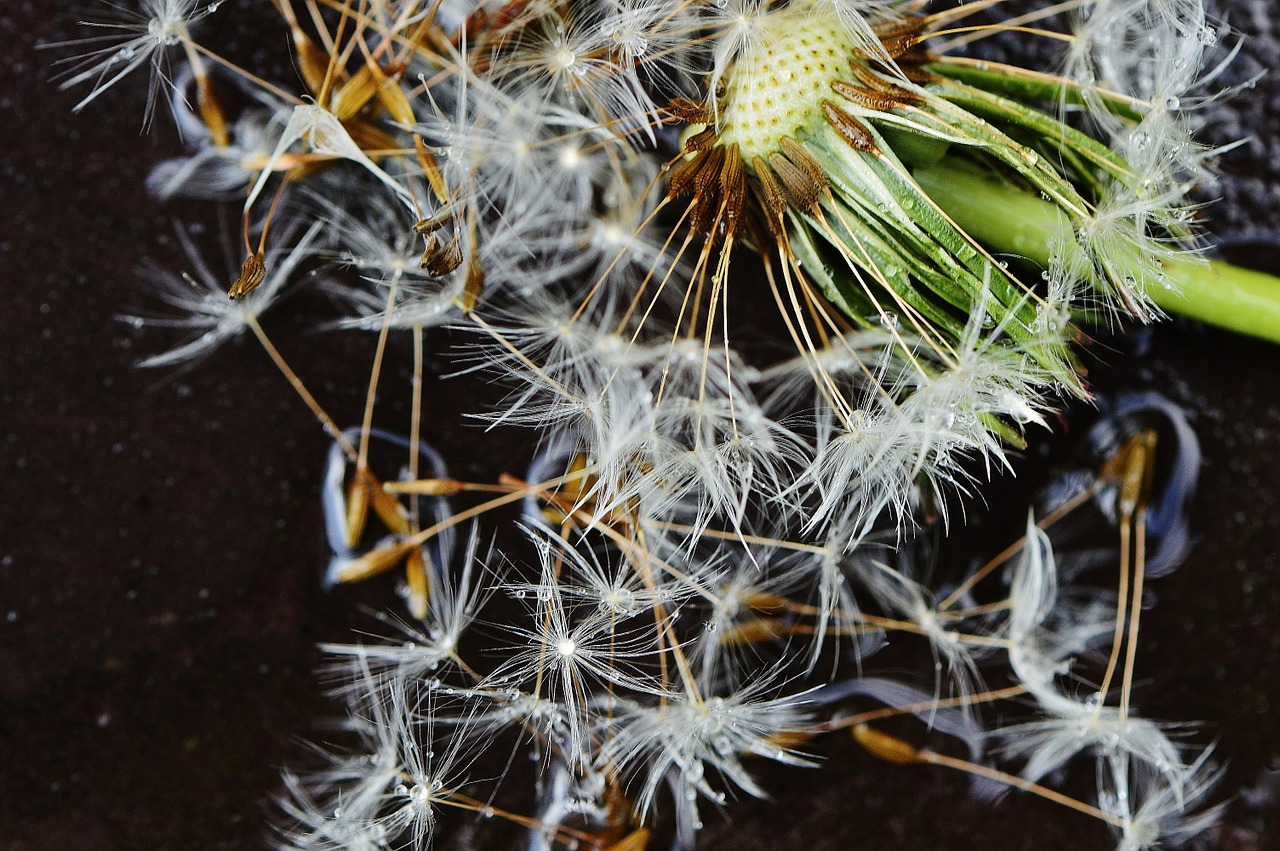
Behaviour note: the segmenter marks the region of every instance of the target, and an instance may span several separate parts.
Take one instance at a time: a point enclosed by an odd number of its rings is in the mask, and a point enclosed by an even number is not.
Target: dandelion
[[[1141,851],[1163,847],[1175,847],[1196,836],[1201,835],[1221,818],[1223,805],[1203,807],[1205,799],[1221,778],[1222,770],[1210,761],[1211,749],[1205,749],[1188,767],[1188,780],[1186,786],[1177,790],[1157,785],[1132,793],[1119,791],[1104,798],[1104,804],[1122,818],[1118,851]],[[1129,782],[1128,772],[1120,764],[1113,767],[1113,782],[1117,784]]]
[[[719,804],[726,799],[713,785],[715,774],[755,797],[764,797],[765,793],[754,781],[741,760],[750,754],[794,765],[810,764],[810,758],[775,743],[784,736],[804,729],[806,725],[805,696],[795,695],[766,698],[768,684],[754,683],[725,696],[701,698],[685,694],[657,707],[627,702],[616,707],[600,758],[605,766],[643,778],[636,800],[641,815],[654,806],[660,785],[671,775],[677,792],[676,808],[696,811],[696,798],[700,794]]]
[[[396,675],[385,681],[374,676],[358,655],[352,667],[357,679],[351,691],[355,712],[349,724],[362,740],[363,748],[349,755],[326,754],[330,766],[311,775],[304,781],[295,775],[287,775],[286,786],[290,796],[283,804],[296,823],[284,832],[285,848],[312,849],[384,847],[407,833],[415,847],[426,847],[442,806],[447,806],[466,737],[456,733],[445,743],[435,742],[433,722],[420,727],[415,720],[420,709],[416,682]],[[319,805],[307,787],[321,790],[330,796],[328,807]]]
[[[641,577],[625,561],[612,566],[603,561],[594,553],[572,545],[547,530],[538,532],[540,537],[545,543],[539,547],[544,558],[553,557],[562,563],[561,570],[568,573],[555,581],[557,590],[566,597],[589,605],[593,604],[600,615],[619,620],[630,618],[651,610],[660,604],[671,602],[677,589],[666,590],[646,587]]]
[[[145,367],[171,367],[203,358],[227,341],[256,326],[258,317],[278,301],[299,266],[311,256],[313,244],[321,232],[320,224],[312,224],[289,248],[273,251],[271,272],[255,290],[243,299],[233,301],[226,298],[225,273],[216,274],[210,269],[189,233],[178,227],[176,234],[192,272],[173,273],[156,267],[147,267],[142,273],[154,289],[155,295],[173,310],[173,315],[125,315],[121,319],[136,327],[178,328],[196,335],[168,351],[142,359],[139,365]]]
[[[399,643],[343,644],[323,644],[320,649],[341,659],[357,658],[375,674],[386,674],[412,682],[439,676],[449,667],[463,664],[461,650],[462,637],[473,627],[495,590],[487,581],[490,577],[485,565],[493,554],[480,554],[478,531],[473,529],[459,558],[460,568],[454,573],[447,558],[424,560],[424,569],[430,570],[427,618],[420,628],[405,623],[397,627],[402,639]],[[344,662],[332,668],[339,675],[347,669]]]
[[[259,177],[249,192],[245,202],[246,211],[250,210],[277,165],[293,145],[300,141],[305,142],[311,152],[319,156],[350,160],[362,167],[384,184],[410,209],[415,209],[413,196],[408,189],[385,172],[360,148],[338,118],[331,112],[315,104],[304,104],[294,107],[271,156],[262,169]]]
[[[222,0],[141,0],[141,9],[136,11],[111,3],[115,19],[81,22],[86,26],[102,30],[103,34],[54,45],[90,48],[84,56],[70,60],[72,67],[60,75],[63,89],[89,83],[92,89],[72,108],[78,112],[120,81],[143,66],[150,66],[150,76],[143,126],[149,126],[163,88],[177,89],[170,59],[170,50],[180,46],[192,67],[203,68],[190,32],[191,25],[218,10]]]
[[[513,628],[515,643],[503,664],[487,680],[489,687],[516,687],[539,696],[544,694],[560,707],[567,722],[566,738],[555,740],[564,759],[574,766],[590,763],[591,749],[588,743],[591,704],[601,684],[631,692],[662,693],[662,686],[651,681],[636,664],[650,653],[652,636],[649,632],[625,627],[614,613],[595,609],[580,615],[567,606],[556,573],[555,549],[547,539],[534,539],[540,550],[541,581],[530,587],[516,587],[521,599],[535,599],[534,629]]]
[[[1116,828],[1123,849],[1149,848],[1207,827],[1216,811],[1195,816],[1217,773],[1174,739],[1174,726],[1139,717],[1131,698],[1154,452],[1112,445],[1105,470],[985,567],[931,572],[925,542],[943,534],[1049,423],[1060,399],[1090,398],[1079,344],[1091,324],[1154,320],[1171,310],[1218,319],[1263,292],[1262,280],[1199,256],[1187,193],[1208,175],[1214,152],[1194,143],[1194,109],[1211,102],[1222,66],[1206,64],[1212,31],[1199,0],[1107,0],[1044,7],[988,27],[972,21],[999,2],[940,9],[898,0],[606,0],[495,4],[402,2],[279,4],[302,83],[295,94],[225,63],[218,67],[248,96],[231,119],[215,98],[188,28],[218,4],[151,0],[65,80],[94,86],[77,110],[144,62],[152,66],[152,90],[167,84],[190,149],[152,172],[159,196],[242,197],[248,256],[230,293],[180,231],[191,275],[150,274],[174,315],[128,319],[192,335],[143,365],[186,366],[249,327],[334,439],[322,488],[332,587],[401,568],[409,617],[383,616],[390,638],[325,646],[357,747],[318,750],[319,771],[284,774],[282,848],[428,848],[452,816],[500,817],[528,831],[531,847],[639,847],[664,817],[681,847],[693,845],[701,802],[767,794],[752,765],[813,766],[807,741],[847,727],[871,755],[899,765],[932,764],[1040,795]],[[361,425],[341,429],[271,345],[257,322],[310,258],[333,264],[319,285],[343,313],[325,328],[379,333]],[[1072,509],[1122,491],[1119,594],[1077,586],[1048,529]],[[489,479],[493,458],[455,457],[453,425],[435,421],[425,375],[438,366],[506,390],[501,405],[473,413],[505,471]],[[531,754],[540,774],[535,816],[505,811],[471,762],[499,740]],[[1062,75],[956,56],[951,49],[1008,29],[1065,43]],[[970,762],[901,740],[870,725],[898,714],[965,742]],[[1097,788],[1079,800],[1041,785],[1078,762],[1092,762]],[[407,437],[378,427],[398,377],[409,384]],[[1230,325],[1280,338],[1275,294]],[[270,183],[277,188],[255,252],[249,242],[253,210]],[[1084,687],[1093,652],[1110,638],[1113,650],[1100,686]],[[409,338],[413,364],[395,369],[396,334]],[[518,514],[500,550],[478,542]],[[181,46],[187,67],[170,74],[168,48]],[[922,671],[889,669],[919,650]],[[1123,656],[1119,706],[1106,704]],[[890,642],[907,648],[883,664],[876,654]],[[512,445],[527,449],[514,472],[505,466]],[[1074,33],[1046,29],[1070,17]]]

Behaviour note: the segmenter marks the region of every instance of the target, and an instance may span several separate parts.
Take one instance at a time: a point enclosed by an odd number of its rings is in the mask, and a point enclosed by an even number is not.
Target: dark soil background
[[[145,303],[133,271],[143,259],[180,266],[172,221],[210,221],[206,208],[153,202],[142,189],[148,168],[180,145],[161,114],[150,134],[141,134],[140,76],[72,116],[78,95],[50,84],[50,62],[69,51],[35,46],[77,37],[81,8],[44,0],[0,6],[0,305],[0,849],[250,849],[263,847],[280,765],[300,759],[298,744],[331,709],[313,676],[319,640],[342,640],[371,622],[358,605],[386,606],[386,588],[323,593],[318,582],[325,558],[317,490],[328,441],[251,340],[179,375],[138,371],[133,362],[163,344],[158,334],[139,335],[113,317]],[[1144,618],[1138,702],[1148,717],[1204,721],[1193,741],[1214,742],[1229,768],[1219,796],[1232,799],[1223,827],[1202,847],[1245,850],[1280,847],[1280,808],[1272,794],[1280,748],[1280,348],[1174,321],[1097,347],[1092,378],[1103,399],[1127,389],[1156,389],[1186,408],[1205,450],[1201,484],[1192,507],[1193,552],[1177,573],[1154,584],[1160,604]],[[993,805],[972,800],[958,775],[877,763],[845,741],[822,745],[830,764],[818,771],[773,771],[766,780],[776,802],[740,801],[708,819],[703,847],[747,849],[1033,849],[1069,851],[1110,847],[1105,830],[1051,805],[1014,794]],[[1253,137],[1224,158],[1223,203],[1210,210],[1211,227],[1242,261],[1280,272],[1280,81],[1271,75],[1215,110],[1211,138]],[[357,422],[372,341],[342,336],[317,340],[310,329],[324,305],[298,301],[268,317],[268,330],[340,422]],[[519,468],[519,452],[457,423],[457,412],[479,406],[470,385],[432,380],[429,438],[448,454],[489,458],[485,472]],[[260,25],[262,3],[231,3],[207,22],[221,51],[259,66],[284,48],[284,30]],[[1280,58],[1269,1],[1227,3],[1230,23],[1250,37],[1231,76],[1244,81]],[[1072,457],[1092,415],[1078,410],[1061,438],[1044,444],[1051,460]],[[1024,482],[997,486],[1027,490],[1043,463],[1027,464]]]

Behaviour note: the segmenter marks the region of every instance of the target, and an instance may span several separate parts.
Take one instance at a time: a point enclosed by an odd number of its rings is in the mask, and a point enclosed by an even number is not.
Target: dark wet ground
[[[324,595],[317,582],[324,558],[317,493],[326,439],[251,341],[175,377],[137,371],[131,364],[156,346],[111,318],[139,301],[131,272],[142,258],[176,261],[171,222],[197,208],[156,205],[141,189],[148,167],[178,144],[161,119],[152,134],[140,137],[138,99],[124,89],[72,117],[73,96],[47,83],[54,52],[34,51],[34,43],[68,38],[76,15],[57,2],[14,2],[0,9],[0,128],[0,288],[0,750],[0,849],[248,849],[261,847],[278,766],[300,757],[296,739],[310,734],[327,707],[313,677],[317,640],[343,640],[354,626],[370,626],[356,604],[384,605],[385,588]],[[1205,464],[1192,510],[1193,552],[1180,571],[1154,585],[1160,604],[1144,619],[1139,703],[1148,717],[1204,721],[1195,741],[1214,741],[1229,764],[1222,795],[1249,790],[1280,756],[1280,349],[1177,321],[1095,351],[1094,381],[1104,397],[1132,388],[1155,388],[1186,408],[1204,448]],[[776,802],[742,801],[709,818],[703,847],[745,849],[1098,849],[1110,843],[1089,821],[1019,795],[994,805],[973,801],[957,775],[877,763],[846,742],[830,742],[825,769],[776,771],[767,782]],[[1280,232],[1280,81],[1270,78],[1235,100],[1217,132],[1252,131],[1259,139],[1228,157],[1227,205],[1212,212],[1219,234],[1254,240],[1249,261],[1280,270],[1274,240]],[[340,422],[357,420],[370,342],[339,337],[320,347],[306,329],[321,305],[298,302],[267,325],[285,353],[308,351],[303,370]],[[428,391],[439,404],[428,434],[441,448],[518,470],[519,451],[486,445],[483,433],[456,426],[455,412],[476,406],[463,384],[432,381]],[[1237,797],[1208,849],[1280,848],[1280,804],[1253,793]],[[1264,2],[1233,4],[1232,24],[1264,35],[1247,47],[1240,74],[1279,56]],[[1053,448],[1063,458],[1088,424],[1082,413]],[[284,36],[269,31],[226,43],[234,54]]]

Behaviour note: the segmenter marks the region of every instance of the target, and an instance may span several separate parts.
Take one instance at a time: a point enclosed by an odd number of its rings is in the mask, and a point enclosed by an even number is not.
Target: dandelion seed
[[[276,165],[297,141],[305,141],[313,153],[353,161],[361,166],[385,185],[411,210],[415,208],[413,196],[406,187],[382,170],[356,143],[334,114],[314,104],[303,104],[295,107],[282,131],[273,153],[249,193],[244,206],[246,211],[250,210]]]
[[[697,699],[684,695],[657,707],[625,702],[618,705],[608,725],[600,756],[601,763],[635,777],[640,789],[635,801],[642,816],[653,807],[661,784],[672,774],[679,790],[721,802],[722,794],[714,789],[707,768],[750,794],[762,798],[765,792],[756,784],[741,761],[746,755],[759,755],[792,765],[809,765],[810,758],[773,744],[774,737],[806,727],[804,695],[764,698],[768,686],[757,682],[726,696]],[[677,798],[677,808],[697,811],[694,797]]]
[[[229,301],[224,290],[224,276],[213,272],[204,261],[189,234],[181,228],[177,229],[178,238],[193,272],[176,274],[151,267],[142,272],[155,289],[156,295],[174,311],[173,315],[128,315],[121,318],[140,327],[176,328],[195,333],[191,339],[165,352],[144,358],[138,365],[145,367],[170,367],[199,360],[227,341],[241,334],[279,299],[299,265],[311,256],[312,247],[321,231],[320,224],[312,224],[290,247],[274,251],[271,271],[265,274],[260,285],[242,299]],[[283,241],[290,242],[288,234]]]
[[[136,12],[112,3],[113,13],[119,20],[84,21],[83,25],[105,30],[104,34],[57,44],[50,47],[74,46],[92,48],[85,56],[62,61],[73,63],[62,75],[61,86],[65,89],[89,83],[92,90],[72,108],[78,112],[124,78],[143,66],[150,66],[150,78],[143,127],[149,126],[162,88],[176,88],[170,62],[170,51],[180,45],[190,54],[194,51],[190,29],[191,25],[216,11],[221,0],[141,0],[141,10]]]

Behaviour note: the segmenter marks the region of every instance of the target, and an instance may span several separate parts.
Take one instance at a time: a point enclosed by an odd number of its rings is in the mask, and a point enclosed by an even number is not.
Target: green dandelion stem
[[[1177,260],[1164,265],[1172,286],[1152,295],[1153,300],[1165,310],[1188,316],[1223,328],[1280,343],[1280,278],[1211,259],[1207,264]]]
[[[1052,245],[1074,245],[1075,237],[1070,224],[1055,204],[1017,188],[1000,183],[948,158],[915,170],[914,175],[922,188],[960,227],[993,251],[1017,256],[1043,267],[1049,266]],[[1150,280],[1138,258],[1134,257],[1134,277],[1148,297],[1162,309],[1236,332],[1280,343],[1280,278],[1219,261],[1188,255],[1160,260],[1161,280]]]

